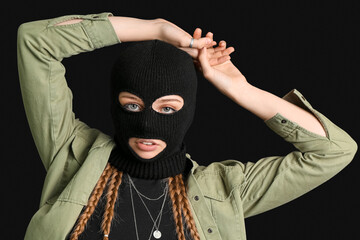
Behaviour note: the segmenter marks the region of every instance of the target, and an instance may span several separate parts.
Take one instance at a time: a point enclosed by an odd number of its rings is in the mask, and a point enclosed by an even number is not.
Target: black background
[[[281,97],[294,88],[298,89],[314,107],[347,132],[358,142],[360,114],[359,107],[359,27],[357,23],[359,10],[354,1],[209,1],[111,1],[28,1],[20,0],[3,8],[1,47],[2,56],[1,117],[2,184],[2,239],[23,239],[27,224],[38,208],[45,172],[32,139],[26,120],[19,87],[16,62],[16,37],[17,27],[24,22],[74,14],[98,13],[108,11],[115,15],[151,19],[160,17],[170,21],[192,34],[196,27],[202,28],[204,33],[212,31],[216,41],[225,40],[236,49],[231,59],[251,84]],[[246,219],[248,239],[359,239],[358,227],[359,201],[357,171],[359,167],[358,152],[352,163],[332,179],[298,199],[268,212]],[[198,99],[196,116],[186,138],[188,150],[194,160],[201,164],[228,159],[236,159],[242,161],[256,161],[261,157],[286,154],[295,149],[266,127],[263,121],[237,105],[212,86],[206,79],[199,77]],[[108,102],[108,82],[110,68],[114,57],[112,46],[89,53],[81,54],[63,61],[66,68],[68,83],[74,94],[74,111],[77,117],[94,127],[111,135],[112,127]]]

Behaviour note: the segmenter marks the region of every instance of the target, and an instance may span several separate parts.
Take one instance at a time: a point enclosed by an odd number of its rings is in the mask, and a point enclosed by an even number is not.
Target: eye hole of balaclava
[[[151,105],[152,110],[153,110],[161,114],[173,114],[178,111],[181,110],[184,104],[184,101],[182,97],[178,95],[165,95],[155,100]],[[127,92],[120,92],[119,97],[119,102],[122,107],[126,110],[132,112],[139,112],[144,110],[144,109],[149,106],[145,106],[144,101],[139,97],[131,93]]]

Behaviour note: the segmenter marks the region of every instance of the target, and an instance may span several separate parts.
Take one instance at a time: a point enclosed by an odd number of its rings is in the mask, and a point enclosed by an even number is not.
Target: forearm
[[[108,18],[118,38],[121,42],[138,41],[151,40],[160,38],[160,32],[162,23],[166,22],[165,20],[159,19],[148,20],[130,17],[114,16],[109,16]],[[66,25],[78,23],[84,20],[80,18],[81,19],[73,19],[58,23],[58,26],[62,25]]]
[[[265,121],[269,119],[278,113],[279,113],[286,118],[297,123],[302,127],[312,132],[322,136],[326,136],[326,133],[322,125],[315,115],[308,111],[271,93],[258,88],[250,84],[246,83],[238,87],[238,89],[234,89],[233,100],[241,106],[254,114],[260,118]]]
[[[109,19],[118,37],[121,42],[136,41],[143,41],[148,40],[159,39],[161,24],[164,21],[160,19],[147,20],[129,17],[111,16]]]

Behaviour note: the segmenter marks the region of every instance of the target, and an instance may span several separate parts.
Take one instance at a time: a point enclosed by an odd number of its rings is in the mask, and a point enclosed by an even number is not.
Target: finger
[[[208,32],[205,37],[208,37],[212,39],[211,47],[215,46],[217,43],[217,42],[213,40],[213,33],[212,32]]]
[[[226,50],[217,52],[208,57],[209,58],[209,62],[211,66],[218,65],[222,63],[226,62],[226,61],[231,59],[230,54],[235,50],[233,49],[235,48],[231,47],[227,49]]]
[[[235,48],[234,47],[230,47],[226,49],[223,51],[224,56],[225,55],[229,55],[235,51]]]
[[[194,39],[193,46],[192,46],[193,48],[202,49],[204,47],[209,47],[213,46],[211,45],[213,41],[209,38],[208,37],[204,37],[199,39]]]
[[[215,51],[221,51],[225,49],[226,49],[226,41],[222,40],[218,43],[220,44],[215,48]]]
[[[229,55],[236,50],[232,47],[230,47],[224,50],[215,50],[214,48],[213,52],[208,51],[208,54],[210,59],[214,59],[224,56]]]
[[[210,66],[220,65],[221,64],[226,62],[232,58],[229,56],[222,56],[220,57],[215,59],[211,59],[209,62]]]
[[[231,59],[231,56],[225,56],[218,58],[218,64],[222,64],[222,63],[226,62]]]
[[[209,39],[213,40],[213,33],[212,32],[208,32],[206,35],[206,37],[211,38]]]
[[[205,78],[210,78],[213,70],[210,65],[207,58],[207,51],[206,47],[205,47],[201,49],[199,53],[199,57],[200,65],[202,69],[202,72]]]
[[[235,51],[234,47],[230,47],[224,50],[220,50],[214,49],[214,53],[211,56],[211,58],[217,58],[225,55],[229,55]]]
[[[200,28],[196,28],[193,34],[193,38],[196,39],[200,39],[201,38],[202,30]]]

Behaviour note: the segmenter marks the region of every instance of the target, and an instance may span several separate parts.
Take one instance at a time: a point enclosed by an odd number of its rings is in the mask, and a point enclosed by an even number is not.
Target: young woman
[[[39,153],[47,172],[39,209],[31,219],[24,239],[50,239],[54,240],[77,239],[246,239],[244,219],[276,207],[294,199],[326,181],[350,163],[357,150],[357,144],[348,134],[311,106],[296,88],[281,98],[249,84],[241,73],[232,63],[229,56],[235,50],[222,41],[215,48],[212,32],[201,38],[201,30],[197,29],[192,36],[173,24],[163,19],[147,20],[125,17],[116,17],[109,13],[86,15],[73,15],[21,24],[18,31],[18,65],[22,96],[29,125]],[[234,160],[215,162],[207,166],[200,166],[188,155],[183,139],[192,121],[195,109],[196,91],[196,75],[194,65],[220,91],[239,105],[262,119],[269,128],[298,149],[284,156],[265,157],[255,162],[244,163]],[[111,92],[111,109],[116,135],[112,138],[76,119],[72,110],[72,93],[65,81],[65,69],[61,63],[62,58],[120,43],[119,58],[113,66]]]

